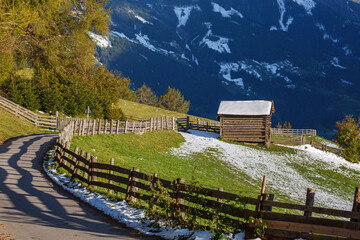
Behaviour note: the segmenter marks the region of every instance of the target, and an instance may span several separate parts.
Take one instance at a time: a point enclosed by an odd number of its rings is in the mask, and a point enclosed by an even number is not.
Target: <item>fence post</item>
[[[63,153],[64,157],[68,157],[68,153],[66,152],[65,151],[65,150],[69,150],[70,148],[70,142],[67,141],[65,144],[64,155]],[[67,166],[67,160],[64,159],[63,162],[63,164]]]
[[[60,162],[60,156],[61,158],[60,154],[61,150],[59,149],[61,149],[60,146],[57,145],[61,143],[60,142],[59,137],[56,141],[56,146],[55,159],[59,164]]]
[[[135,133],[135,121],[133,121],[132,124],[132,132]]]
[[[150,118],[150,132],[152,132],[153,128],[152,130],[153,126],[153,118]]]
[[[85,154],[85,158],[90,164],[90,153],[86,152]],[[89,181],[89,175],[88,173],[84,171],[83,173],[83,177]],[[88,164],[84,164],[84,168],[87,169],[89,169],[89,165]]]
[[[102,134],[101,133],[101,119],[99,119],[98,124],[98,135]]]
[[[59,120],[58,111],[56,111],[56,117],[55,115],[56,119],[56,129],[59,130],[60,128]]]
[[[92,120],[91,122],[90,118],[87,122],[87,132],[86,136],[89,136],[90,134],[90,128]]]
[[[97,169],[92,166],[95,163],[97,163],[97,158],[96,156],[92,156],[91,158],[90,167],[90,183],[89,185],[93,187],[95,189],[97,189],[97,186],[93,186],[92,184],[93,182],[97,182],[97,176],[94,176],[94,171],[95,173]]]
[[[355,190],[354,199],[353,203],[352,212],[358,212],[356,213],[360,212],[360,187],[356,187]],[[359,222],[359,220],[357,219],[350,219],[351,222]]]
[[[197,119],[197,130],[200,130],[200,119]]]
[[[179,217],[182,219],[184,219],[184,212],[181,211],[181,206],[179,205],[184,205],[184,198],[183,194],[185,193],[182,188],[181,186],[186,183],[184,178],[178,178],[176,182],[177,183],[176,187],[177,191],[176,196],[176,202],[178,209],[179,213]]]
[[[163,121],[163,117],[161,117],[161,121],[160,126],[161,130],[164,130]]]
[[[311,208],[314,204],[315,194],[315,189],[309,188],[308,187],[307,192],[306,201],[305,206],[310,206]],[[312,212],[310,211],[304,211],[304,216],[306,217],[310,217],[312,216]]]
[[[154,190],[158,188],[157,181],[156,182],[157,178],[157,173],[154,173],[151,180],[152,188],[153,190],[154,188]],[[152,197],[150,199],[150,203],[154,202],[156,197],[156,195],[154,191],[152,193]]]
[[[274,194],[264,193],[262,196],[262,201],[273,201],[274,199]],[[260,211],[266,211],[271,212],[272,210],[272,206],[263,206],[263,204],[261,204]]]
[[[113,121],[111,118],[110,125],[110,134],[113,134]]]
[[[117,120],[116,125],[116,135],[120,134],[119,133],[119,130],[120,122],[121,121]]]
[[[190,129],[190,123],[189,116],[187,116],[186,121],[186,127],[185,131],[186,131]]]
[[[111,158],[110,161],[110,165],[113,166],[114,166],[114,158]],[[111,194],[113,193],[113,190],[112,189],[108,189],[108,193]],[[109,175],[113,175],[113,170],[109,170]],[[110,180],[109,179],[108,184],[112,184],[113,182],[114,181]]]
[[[79,166],[85,166],[85,164],[80,161],[79,160],[76,166],[76,168],[75,173],[80,176],[80,170],[81,169],[77,168]],[[80,155],[82,157],[84,157],[84,152],[85,154],[84,150],[80,150],[79,156]]]
[[[126,135],[127,131],[128,121],[126,119],[124,128],[124,132]]]
[[[87,135],[85,134],[85,130],[86,120],[85,119],[82,119],[82,136]]]
[[[263,196],[265,192],[266,184],[266,180],[267,178],[265,174],[263,177],[263,178],[261,190],[261,194],[258,197],[258,203],[257,203],[255,211],[258,212],[260,212],[261,208],[261,203],[263,199]]]
[[[222,204],[221,203],[223,202],[222,198],[218,197],[217,200],[217,202],[221,204],[219,208],[218,216],[219,215],[221,215],[222,209]],[[220,192],[223,192],[223,188],[218,188],[219,193]]]
[[[175,117],[172,117],[172,130],[176,131],[175,130]]]
[[[92,135],[95,135],[96,121],[94,118],[93,122],[92,131]]]
[[[133,167],[129,174],[129,181],[127,189],[126,198],[125,196],[126,201],[131,202],[136,202],[135,192],[136,194],[138,190],[138,188],[136,186],[136,182],[138,182],[138,178],[134,177],[134,172],[140,172],[140,169],[135,167]]]
[[[104,134],[107,134],[108,121],[106,119],[105,122]]]
[[[78,164],[78,161],[76,157],[74,156],[73,155],[72,159],[75,164],[70,167],[72,171],[71,170],[71,174],[72,176],[75,172],[75,170]],[[78,150],[79,150],[77,146],[76,146],[74,150],[74,154],[78,155],[76,154],[78,154]]]

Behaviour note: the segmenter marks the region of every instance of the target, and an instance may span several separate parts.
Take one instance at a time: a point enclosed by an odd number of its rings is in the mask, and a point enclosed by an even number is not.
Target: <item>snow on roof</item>
[[[221,101],[218,111],[218,115],[267,115],[271,114],[272,110],[272,106],[273,102],[272,101],[256,100],[254,101]]]

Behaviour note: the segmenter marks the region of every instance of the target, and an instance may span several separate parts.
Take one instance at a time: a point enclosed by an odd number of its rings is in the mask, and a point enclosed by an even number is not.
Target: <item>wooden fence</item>
[[[317,134],[316,130],[314,129],[293,129],[275,128],[271,128],[271,134],[274,135],[294,136],[316,136]]]
[[[124,134],[129,133],[142,134],[146,132],[152,131],[163,130],[177,130],[177,126],[175,118],[168,119],[166,118],[151,118],[150,120],[141,122],[130,121],[98,120],[85,119],[65,118],[59,118],[58,122],[62,131],[59,138],[63,140],[61,141],[67,142],[71,141],[73,136],[88,136],[92,135],[113,134]]]
[[[267,225],[266,233],[272,237],[280,237],[318,239],[337,239],[341,238],[354,239],[360,239],[360,188],[356,188],[352,211],[337,210],[314,206],[315,190],[309,188],[304,205],[274,201],[274,195],[265,193],[265,177],[259,198],[252,198],[224,192],[221,187],[217,190],[189,185],[185,183],[185,179],[178,178],[175,182],[160,178],[156,174],[150,175],[143,173],[137,168],[127,169],[114,165],[114,159],[109,159],[109,164],[99,163],[97,157],[80,150],[76,146],[74,152],[70,150],[69,138],[81,130],[81,125],[73,122],[64,128],[56,145],[55,158],[59,165],[74,177],[96,189],[100,187],[110,192],[123,193],[127,201],[134,202],[138,199],[148,202],[154,200],[154,186],[159,183],[166,188],[176,204],[176,208],[183,214],[194,215],[200,218],[209,220],[221,216],[240,225],[238,227],[243,227],[241,219],[252,217],[257,218],[262,218]],[[246,207],[239,207],[239,203],[246,204]],[[257,227],[251,224],[247,227]],[[291,214],[285,212],[292,210]]]
[[[199,119],[195,121],[190,119],[189,117],[185,118],[177,118],[178,130],[182,131],[193,130],[206,131],[211,132],[220,133],[220,122],[216,121],[207,121],[201,120]]]
[[[22,119],[36,126],[46,128],[56,128],[57,126],[57,120],[56,116],[47,116],[38,114],[19,105],[1,96],[0,97],[0,107],[1,107],[9,112]]]

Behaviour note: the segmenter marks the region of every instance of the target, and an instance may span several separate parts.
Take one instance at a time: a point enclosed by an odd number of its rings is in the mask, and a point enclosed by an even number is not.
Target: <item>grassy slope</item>
[[[166,116],[170,118],[172,117],[179,118],[185,118],[188,116],[192,119],[205,119],[194,116],[176,112],[163,109],[138,103],[120,99],[118,103],[118,105],[127,116],[132,116],[144,119],[149,119],[153,117],[164,117]]]
[[[189,157],[179,157],[168,153],[169,149],[173,147],[178,147],[184,140],[182,136],[178,133],[170,131],[155,131],[157,132],[148,133],[141,135],[132,134],[122,135],[104,135],[84,137],[75,137],[72,142],[72,149],[76,146],[98,157],[98,161],[104,163],[109,163],[110,158],[114,157],[116,165],[126,168],[139,167],[142,172],[149,174],[158,173],[158,176],[170,180],[174,180],[179,177],[185,178],[188,183],[195,175],[195,179],[201,182],[203,186],[212,188],[225,187],[223,190],[255,197],[257,194],[257,190],[244,181],[239,181],[239,172],[228,164],[215,157],[216,153],[216,149],[209,149],[205,152],[200,154],[193,154]]]
[[[0,144],[6,140],[10,138],[26,135],[40,133],[45,133],[41,129],[36,127],[29,123],[25,121],[20,119],[6,111],[2,109],[0,109]]]

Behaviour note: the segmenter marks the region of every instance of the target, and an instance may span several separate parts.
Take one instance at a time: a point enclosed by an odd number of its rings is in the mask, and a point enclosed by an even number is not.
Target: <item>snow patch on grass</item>
[[[266,175],[268,180],[268,185],[282,195],[287,196],[292,200],[300,203],[305,201],[307,187],[316,188],[316,204],[324,207],[347,210],[351,210],[352,204],[352,193],[346,194],[340,191],[335,187],[331,189],[326,184],[328,175],[325,174],[330,171],[347,176],[357,176],[360,172],[360,165],[347,162],[346,160],[334,154],[318,150],[308,145],[293,148],[298,150],[296,154],[292,154],[287,152],[272,152],[240,145],[228,143],[218,140],[216,134],[206,135],[197,131],[188,131],[191,133],[181,133],[186,141],[179,148],[171,149],[171,154],[184,157],[190,157],[191,154],[204,152],[208,149],[217,149],[217,156],[218,160],[223,161],[232,165],[243,173],[245,179],[250,179],[250,182],[258,183],[261,182],[262,176]]]

